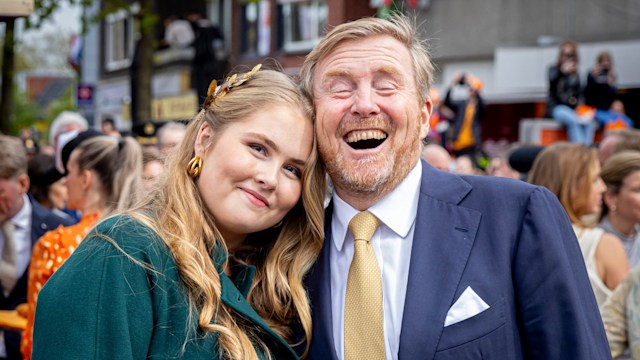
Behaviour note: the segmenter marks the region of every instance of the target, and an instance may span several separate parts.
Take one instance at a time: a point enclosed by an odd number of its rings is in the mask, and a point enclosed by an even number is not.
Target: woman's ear
[[[86,191],[87,190],[92,186],[94,174],[89,170],[81,170],[81,183],[82,189]]]
[[[207,148],[210,144],[212,140],[213,136],[213,132],[211,128],[207,122],[203,122],[198,131],[196,139],[194,146],[194,151],[196,156],[202,157],[205,153]]]
[[[617,196],[609,191],[605,191],[605,192],[603,195],[603,200],[609,209],[615,208],[616,206],[616,204]]]

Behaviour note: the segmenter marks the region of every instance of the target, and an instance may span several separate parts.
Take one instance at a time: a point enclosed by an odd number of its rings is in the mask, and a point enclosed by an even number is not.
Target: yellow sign
[[[174,97],[154,99],[152,101],[152,118],[158,121],[181,120],[187,120],[192,118],[197,114],[198,106],[197,95],[193,93]]]

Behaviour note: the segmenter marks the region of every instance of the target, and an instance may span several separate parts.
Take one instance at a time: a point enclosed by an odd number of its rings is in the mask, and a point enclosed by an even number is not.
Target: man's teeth
[[[379,140],[384,139],[388,136],[385,133],[379,130],[371,130],[367,131],[353,132],[347,136],[346,140],[348,143],[352,143],[364,140],[369,140],[374,139]]]

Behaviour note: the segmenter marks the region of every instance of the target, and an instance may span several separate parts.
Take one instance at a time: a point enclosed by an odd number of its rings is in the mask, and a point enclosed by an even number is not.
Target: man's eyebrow
[[[343,68],[339,68],[335,69],[328,70],[323,77],[323,81],[331,78],[342,77],[347,77],[352,75],[351,71]],[[401,70],[394,66],[381,66],[375,70],[375,74],[379,74],[388,75],[395,77],[401,75]]]
[[[280,150],[276,143],[274,142],[269,138],[262,134],[253,132],[249,132],[250,135],[258,138],[265,143],[268,147],[272,148],[275,152],[279,152]],[[306,161],[302,159],[293,158],[292,157],[291,162],[295,164],[303,167],[306,165]]]
[[[342,77],[346,77],[350,75],[352,73],[346,69],[342,68],[338,68],[336,69],[332,69],[328,71],[324,75],[322,80],[326,80],[330,78]]]
[[[400,70],[396,67],[392,66],[383,66],[379,68],[376,71],[377,74],[383,74],[390,75],[394,77],[401,75],[401,74]]]

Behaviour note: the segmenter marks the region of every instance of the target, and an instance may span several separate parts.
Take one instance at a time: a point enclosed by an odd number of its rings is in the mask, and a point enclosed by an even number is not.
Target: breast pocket
[[[504,298],[500,298],[486,310],[470,318],[444,328],[437,348],[436,359],[442,360],[451,359],[497,359],[504,358],[508,352],[507,349],[505,323],[505,311]]]

